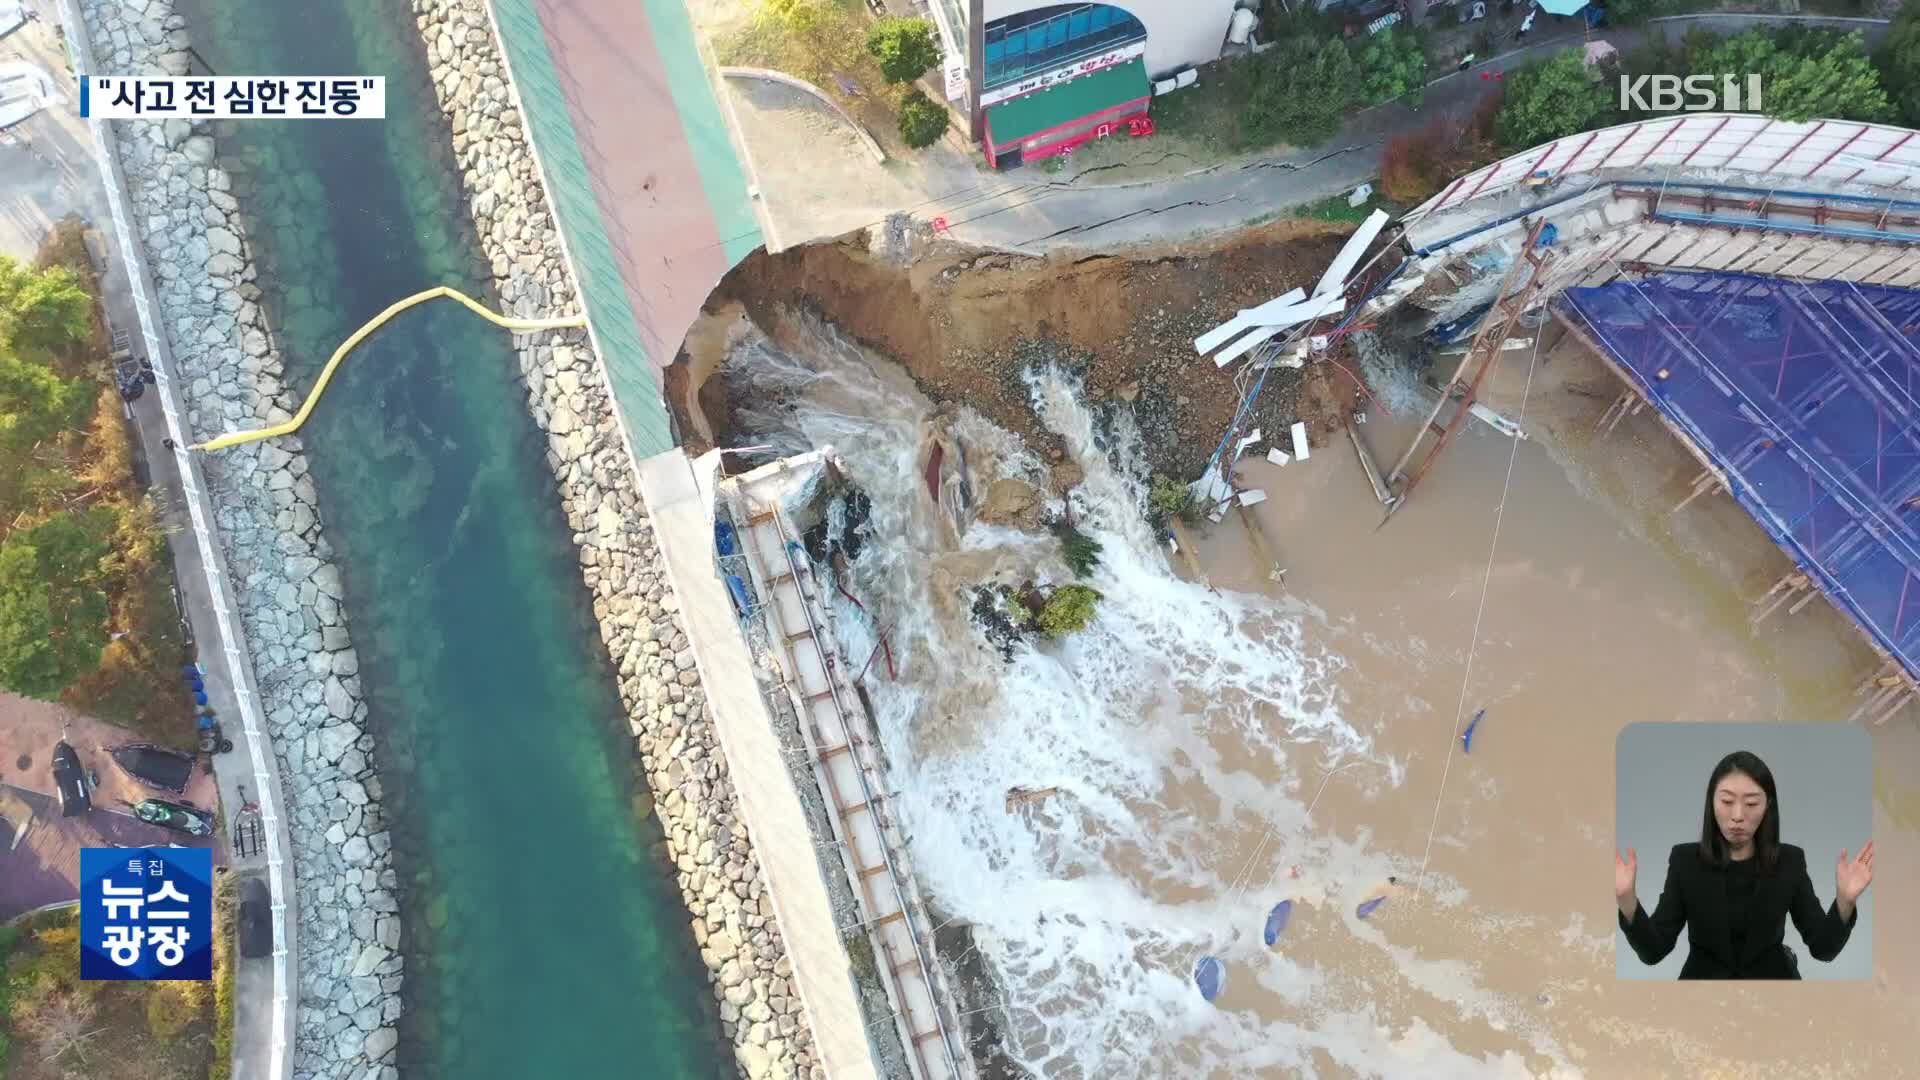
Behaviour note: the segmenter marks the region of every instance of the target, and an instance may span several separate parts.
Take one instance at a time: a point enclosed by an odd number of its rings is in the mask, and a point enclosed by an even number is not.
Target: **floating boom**
[[[1323,275],[1312,294],[1316,298],[1338,292],[1344,292],[1344,283],[1358,264],[1361,257],[1387,223],[1389,216],[1385,211],[1376,209],[1347,242]]]

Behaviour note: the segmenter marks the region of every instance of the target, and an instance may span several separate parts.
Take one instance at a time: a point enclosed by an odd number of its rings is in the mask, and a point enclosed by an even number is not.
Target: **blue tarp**
[[[1728,477],[1732,495],[1822,589],[1911,674],[1920,677],[1920,591],[1912,588],[1920,568],[1920,291],[1834,281],[1802,282],[1740,274],[1670,272],[1640,281],[1566,290],[1560,302],[1571,321],[1591,335],[1656,407]]]
[[[1226,970],[1222,961],[1212,956],[1204,956],[1197,965],[1193,976],[1204,1000],[1212,1002],[1224,988],[1226,977]]]

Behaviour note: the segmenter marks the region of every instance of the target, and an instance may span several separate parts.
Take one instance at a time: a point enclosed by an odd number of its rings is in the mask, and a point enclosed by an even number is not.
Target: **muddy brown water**
[[[1591,432],[1606,402],[1577,390],[1615,389],[1598,363],[1571,345],[1554,350],[1526,393],[1529,440],[1518,448],[1477,424],[1454,443],[1390,525],[1345,440],[1285,467],[1252,462],[1242,476],[1270,496],[1255,510],[1288,573],[1284,594],[1316,610],[1321,634],[1351,665],[1340,679],[1352,717],[1408,770],[1397,789],[1359,770],[1331,777],[1313,820],[1317,831],[1355,838],[1426,864],[1370,925],[1371,949],[1338,931],[1301,934],[1295,958],[1360,975],[1344,985],[1373,999],[1384,1028],[1415,1033],[1423,1023],[1459,1051],[1539,1075],[1552,1045],[1594,1077],[1920,1076],[1909,1038],[1920,1007],[1920,940],[1887,918],[1875,942],[1875,979],[1863,983],[1696,985],[1616,982],[1608,868],[1613,839],[1614,742],[1632,721],[1845,721],[1856,705],[1852,689],[1878,662],[1854,626],[1824,602],[1750,627],[1748,603],[1790,567],[1783,553],[1725,496],[1703,498],[1673,515],[1698,467],[1648,411],[1601,439]],[[1878,910],[1899,911],[1920,884],[1920,728],[1911,709],[1874,730]],[[1200,560],[1216,588],[1268,590],[1245,532],[1228,521],[1200,542]],[[1410,417],[1375,418],[1362,431],[1387,468],[1417,427]],[[1526,354],[1499,370],[1487,399],[1510,417],[1519,415]],[[1291,1005],[1244,982],[1223,1006],[1284,1017]],[[1470,755],[1457,752],[1456,731],[1481,706],[1488,710]],[[1351,883],[1304,883],[1305,894],[1327,884],[1352,901]]]

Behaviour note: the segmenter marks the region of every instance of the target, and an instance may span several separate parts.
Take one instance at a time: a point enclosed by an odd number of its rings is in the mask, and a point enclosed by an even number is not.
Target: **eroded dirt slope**
[[[972,405],[1045,452],[1056,448],[1030,410],[1019,373],[1031,364],[1058,361],[1083,369],[1092,400],[1132,400],[1155,468],[1187,479],[1198,474],[1232,418],[1241,397],[1235,365],[1223,370],[1193,352],[1192,339],[1244,307],[1262,303],[1296,286],[1310,289],[1338,251],[1351,226],[1285,220],[1224,241],[1077,259],[1043,259],[973,250],[946,243],[924,246],[907,264],[872,253],[865,234],[747,259],[719,286],[705,310],[710,314],[738,305],[763,326],[781,304],[817,312],[863,343],[901,362],[929,397]],[[1323,423],[1351,405],[1353,387],[1330,365],[1314,365],[1304,372],[1274,370],[1262,397],[1256,422],[1273,435],[1298,418],[1311,421],[1317,443],[1327,433]],[[690,347],[668,373],[669,397],[690,443],[731,435],[726,395],[718,380],[708,383],[710,361]],[[708,424],[689,415],[690,388]]]

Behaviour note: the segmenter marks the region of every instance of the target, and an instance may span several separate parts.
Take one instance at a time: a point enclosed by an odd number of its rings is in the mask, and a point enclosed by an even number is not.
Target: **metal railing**
[[[95,119],[87,123],[147,354],[153,361],[155,384],[174,452],[218,630],[222,652],[248,748],[264,830],[271,904],[274,980],[269,1076],[290,1078],[290,995],[294,960],[288,898],[292,874],[281,845],[282,825],[278,809],[279,786],[271,747],[262,726],[252,672],[234,612],[227,599],[226,573],[204,479],[197,462],[185,448],[193,441],[183,421],[170,355],[155,321],[151,282],[141,241],[129,224],[124,183],[108,121]],[[92,66],[86,26],[73,0],[61,0],[62,19],[67,23],[65,38],[76,76],[84,79]]]

